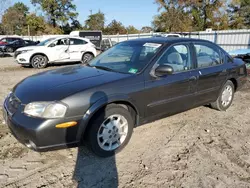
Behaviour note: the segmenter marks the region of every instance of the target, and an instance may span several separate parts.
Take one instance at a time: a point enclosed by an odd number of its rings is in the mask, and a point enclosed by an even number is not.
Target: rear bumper
[[[11,132],[18,141],[33,150],[41,152],[73,147],[78,146],[81,142],[81,137],[86,126],[82,117],[77,117],[58,119],[43,119],[30,117],[22,113],[21,106],[12,116],[6,109],[6,105],[4,105],[3,114],[4,112],[4,118]],[[77,125],[72,127],[66,128],[56,128],[55,125],[63,123],[70,121],[76,121]]]

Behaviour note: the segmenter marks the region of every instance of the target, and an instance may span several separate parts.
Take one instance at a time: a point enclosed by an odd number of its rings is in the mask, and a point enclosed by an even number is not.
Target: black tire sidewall
[[[133,119],[129,111],[122,107],[117,105],[110,105],[112,106],[107,106],[105,109],[100,112],[95,116],[93,121],[91,121],[89,126],[90,126],[89,130],[87,133],[87,139],[88,145],[93,152],[97,155],[101,157],[107,157],[111,156],[120,151],[126,146],[130,139],[132,135],[133,131],[134,124],[133,123]],[[128,122],[128,133],[126,138],[122,144],[116,149],[112,151],[106,151],[101,148],[98,143],[97,139],[97,135],[100,127],[104,120],[108,117],[115,114],[119,114],[125,117]]]
[[[48,58],[46,56],[42,55],[36,55],[32,57],[31,62],[32,67],[37,69],[41,69],[46,67],[48,63]],[[40,67],[35,66],[33,60],[34,62],[34,60],[37,56],[42,57],[44,57],[46,60],[46,62],[44,66]]]
[[[229,80],[224,84],[224,85],[221,91],[217,101],[219,109],[222,111],[226,111],[231,105],[233,101],[234,97],[235,88],[233,83]],[[222,103],[222,94],[224,90],[229,84],[232,88],[233,89],[232,98],[230,102],[227,106],[223,106]]]
[[[89,53],[85,53],[84,55],[83,53],[82,60],[82,64],[86,64],[94,58],[94,56],[93,55]],[[87,61],[84,61],[84,60],[87,55],[89,57]]]
[[[8,47],[6,48],[6,52],[11,53],[13,53],[14,50],[12,49],[14,48]]]

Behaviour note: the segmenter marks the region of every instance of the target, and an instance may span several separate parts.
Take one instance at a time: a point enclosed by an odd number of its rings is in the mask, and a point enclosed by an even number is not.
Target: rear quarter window
[[[223,59],[220,50],[217,48],[209,45],[203,44],[194,44],[196,54],[197,64],[198,68],[212,67],[213,66],[219,65],[223,63]]]

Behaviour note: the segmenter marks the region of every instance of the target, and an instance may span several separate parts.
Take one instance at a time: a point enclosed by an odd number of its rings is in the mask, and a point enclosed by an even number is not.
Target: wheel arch
[[[36,55],[41,55],[45,56],[48,60],[49,63],[49,59],[47,55],[43,53],[39,52],[35,53],[30,57],[29,63],[30,62],[31,63],[32,58]]]
[[[113,105],[113,104],[121,106],[125,108],[130,112],[132,117],[134,121],[134,126],[135,128],[138,124],[139,126],[139,119],[140,115],[138,110],[136,106],[128,97],[124,96],[112,96],[112,97],[107,100],[108,99],[103,98],[99,100],[90,107],[85,114],[83,118],[86,125],[81,132],[82,132],[79,136],[80,136],[79,140],[86,137],[84,134],[88,132],[88,129],[91,123],[90,123],[100,111],[104,109],[109,105]]]

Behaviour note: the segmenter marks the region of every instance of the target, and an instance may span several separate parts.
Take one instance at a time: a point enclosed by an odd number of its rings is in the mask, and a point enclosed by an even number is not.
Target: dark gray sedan
[[[44,72],[34,75],[23,80],[15,86],[4,102],[4,117],[13,135],[22,143],[28,147],[37,151],[45,151],[62,148],[74,147],[86,142],[93,152],[98,155],[104,157],[110,156],[119,151],[128,143],[135,127],[188,109],[207,104],[218,110],[224,111],[228,109],[232,103],[235,92],[239,90],[246,80],[246,68],[241,59],[232,59],[222,48],[208,41],[182,38],[156,38],[140,39],[121,42],[92,60],[88,65],[71,66],[64,68]]]

